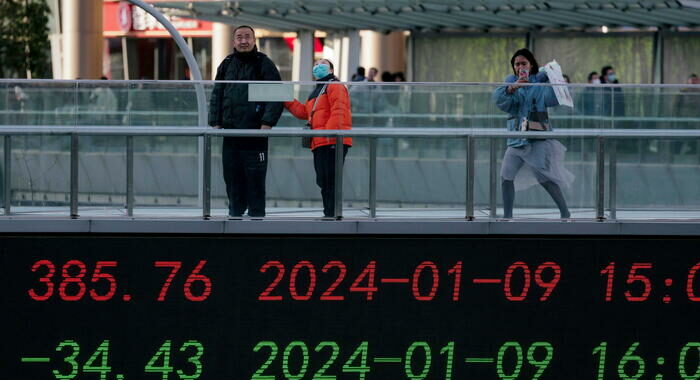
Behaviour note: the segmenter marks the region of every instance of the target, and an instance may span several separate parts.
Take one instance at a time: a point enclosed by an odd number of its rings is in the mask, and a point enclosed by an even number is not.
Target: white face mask
[[[594,84],[601,84],[601,80],[599,79],[593,79],[591,83]]]

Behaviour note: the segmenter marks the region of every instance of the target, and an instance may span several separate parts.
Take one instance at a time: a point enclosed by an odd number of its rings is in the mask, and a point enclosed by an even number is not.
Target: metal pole
[[[70,155],[70,217],[75,219],[79,217],[78,212],[78,182],[79,162],[78,151],[79,137],[76,133],[71,134]]]
[[[4,135],[4,185],[3,189],[4,195],[3,199],[4,201],[4,215],[10,215],[11,211],[11,147],[11,135]]]
[[[369,176],[370,174],[369,183],[369,206],[370,218],[376,218],[376,208],[377,186],[377,139],[373,137],[368,141],[370,142],[369,149]]]
[[[342,204],[343,200],[342,196],[343,176],[343,136],[336,136],[335,153],[335,191],[334,198],[335,218],[338,220],[342,219]]]
[[[490,177],[489,190],[490,218],[496,218],[497,214],[497,162],[496,155],[496,139],[492,138],[489,141],[489,171]]]
[[[596,189],[597,187],[596,196],[596,217],[599,222],[605,220],[604,210],[605,174],[605,155],[604,146],[605,142],[603,137],[599,136],[597,139],[596,170]]]
[[[177,30],[167,18],[152,6],[141,0],[127,0],[131,3],[141,8],[159,21],[168,31],[182,53],[190,70],[193,79],[197,81],[201,81],[202,77],[200,69],[198,64],[186,41],[185,41]],[[203,85],[200,83],[195,83],[195,89],[197,98],[198,110],[198,124],[203,127],[207,125],[207,112],[206,97]]]
[[[202,75],[198,64],[189,46],[178,31],[166,17],[152,6],[141,0],[127,0],[131,3],[141,8],[159,21],[168,31],[182,53],[190,70],[192,78],[197,81],[202,81]],[[198,113],[198,124],[201,128],[207,126],[207,107],[205,91],[202,83],[194,83],[196,93]],[[198,179],[199,189],[204,189],[204,181],[201,175],[204,171],[203,165],[204,143],[201,138],[198,141],[198,165],[200,176]],[[198,196],[199,203],[204,207],[203,202],[203,194],[199,193]]]
[[[466,140],[466,211],[466,220],[474,220],[474,177],[475,161],[474,140],[474,136],[468,136]]]
[[[203,200],[202,207],[203,218],[208,220],[211,216],[211,136],[206,134],[203,138],[203,166],[202,168],[203,172],[201,177],[203,178],[202,185]]]
[[[134,153],[133,136],[126,136],[126,198],[127,214],[129,217],[133,217],[134,201]]]
[[[616,148],[617,142],[614,140],[608,140],[609,168],[609,216],[611,220],[616,220],[616,189],[617,185],[616,168],[617,163],[616,152]]]

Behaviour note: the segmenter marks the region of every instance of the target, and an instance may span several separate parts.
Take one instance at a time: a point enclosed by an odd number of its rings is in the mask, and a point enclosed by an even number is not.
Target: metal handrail
[[[614,141],[627,138],[650,138],[655,139],[700,138],[700,130],[650,129],[567,129],[550,132],[520,132],[491,128],[433,128],[429,129],[409,128],[359,128],[351,130],[310,130],[299,128],[278,128],[270,130],[253,130],[219,129],[195,127],[135,127],[113,126],[106,127],[76,126],[0,126],[0,135],[4,136],[4,207],[5,215],[11,215],[10,193],[11,187],[11,138],[16,135],[67,135],[71,137],[70,152],[70,218],[78,218],[79,136],[109,135],[126,137],[127,173],[126,193],[128,215],[133,216],[134,199],[133,186],[134,159],[133,136],[187,136],[204,138],[202,177],[202,217],[208,220],[211,216],[211,138],[215,136],[255,136],[278,137],[321,136],[336,137],[335,217],[342,220],[343,137],[362,137],[370,139],[369,159],[370,163],[369,196],[370,218],[376,217],[376,190],[377,176],[376,165],[377,155],[376,142],[378,138],[426,137],[443,138],[464,138],[466,142],[466,181],[465,220],[474,220],[475,139],[488,139],[490,160],[489,171],[491,217],[495,217],[496,189],[495,140],[505,138],[556,138],[575,137],[596,139],[596,216],[599,221],[605,220],[605,172],[606,144],[611,141],[609,159],[609,202],[610,218],[615,220],[616,179]]]

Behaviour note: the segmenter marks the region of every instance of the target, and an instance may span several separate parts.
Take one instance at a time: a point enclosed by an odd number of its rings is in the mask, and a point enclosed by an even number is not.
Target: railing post
[[[133,136],[126,136],[126,202],[127,214],[129,217],[133,217],[134,201],[134,153]]]
[[[609,162],[609,218],[613,220],[617,219],[616,214],[616,198],[617,178],[616,174],[617,164],[616,152],[617,142],[614,140],[609,140],[607,143],[608,146]]]
[[[596,218],[599,222],[605,220],[604,209],[605,177],[605,142],[603,136],[598,136],[597,139],[596,168]]]
[[[497,214],[497,173],[496,142],[496,138],[490,138],[489,141],[489,196],[490,218],[496,218]]]
[[[343,136],[336,136],[335,153],[335,177],[334,182],[335,186],[334,203],[334,215],[337,220],[341,220],[343,216],[342,214],[343,192],[342,194],[343,178]]]
[[[11,169],[11,135],[4,135],[4,178],[3,191],[4,211],[4,215],[11,215],[11,180],[12,176]]]
[[[369,142],[369,211],[369,218],[376,218],[376,208],[377,186],[377,138],[373,137],[370,137]]]
[[[74,219],[79,217],[78,212],[78,194],[79,190],[78,186],[79,172],[79,159],[78,152],[79,136],[75,133],[71,133],[70,156],[70,217]]]
[[[211,216],[211,143],[211,137],[209,134],[205,134],[202,138],[198,138],[198,140],[202,141],[203,165],[201,166],[202,170],[202,214],[204,219],[209,219]]]
[[[474,190],[475,160],[474,137],[470,135],[466,140],[466,216],[465,214],[466,219],[470,221],[474,220]]]

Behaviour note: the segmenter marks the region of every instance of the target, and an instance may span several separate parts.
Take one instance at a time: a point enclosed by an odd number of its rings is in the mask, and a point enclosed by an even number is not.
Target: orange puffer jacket
[[[350,100],[347,88],[341,84],[328,84],[325,93],[316,98],[309,99],[303,104],[296,100],[289,102],[285,102],[285,108],[296,117],[307,121],[314,105],[314,101],[318,102],[314,111],[311,123],[311,128],[315,130],[323,129],[330,130],[350,130],[352,125],[352,118],[350,106]],[[318,147],[335,144],[335,138],[325,137],[314,137],[312,140],[311,151]],[[343,145],[352,146],[352,139],[348,137],[343,138]]]

